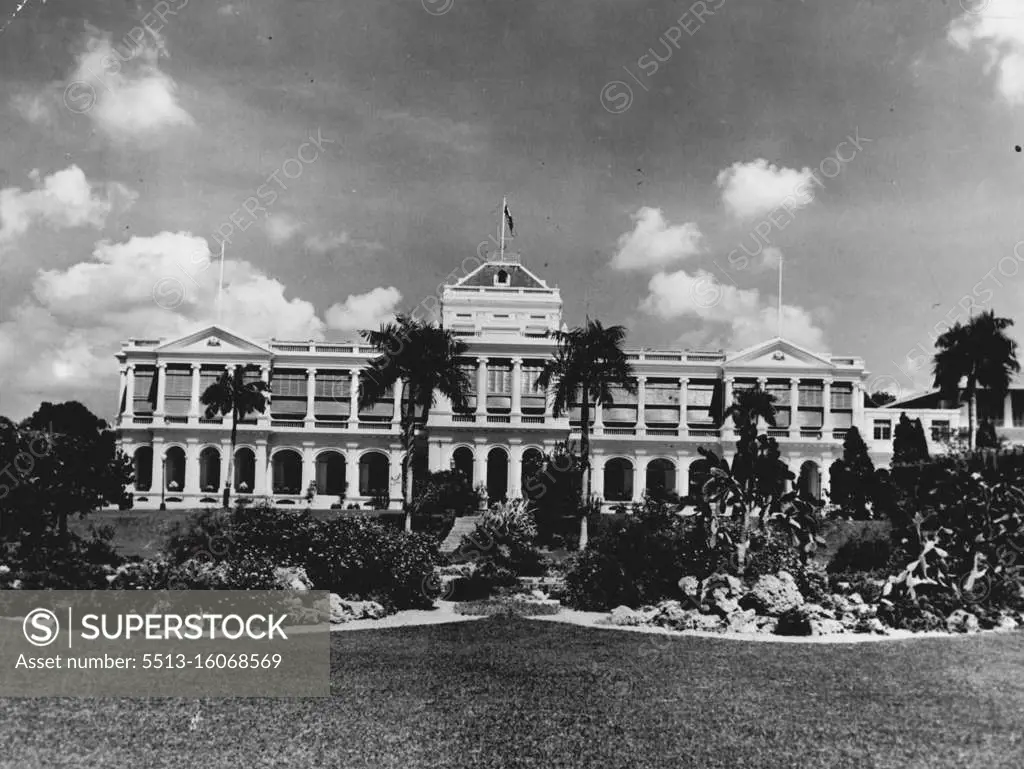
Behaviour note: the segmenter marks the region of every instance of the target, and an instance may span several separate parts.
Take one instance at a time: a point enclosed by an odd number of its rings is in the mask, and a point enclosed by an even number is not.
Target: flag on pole
[[[514,236],[514,223],[506,203],[504,206],[504,216],[507,223],[509,232],[509,236]]]

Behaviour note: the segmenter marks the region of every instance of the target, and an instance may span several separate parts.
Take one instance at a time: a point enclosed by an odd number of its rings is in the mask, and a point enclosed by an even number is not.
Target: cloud
[[[658,273],[651,278],[648,287],[649,295],[640,302],[639,310],[663,320],[671,320],[685,317],[698,319],[727,329],[724,344],[735,349],[741,349],[777,337],[778,315],[775,305],[763,305],[758,289],[745,289],[719,283],[715,276],[703,269],[692,274],[682,271]],[[790,341],[817,351],[825,350],[823,331],[814,322],[810,314],[801,307],[783,304],[782,335]]]
[[[41,94],[18,94],[11,97],[11,107],[24,119],[32,124],[49,126],[53,123],[54,117],[52,107]]]
[[[116,391],[117,371],[112,359],[124,339],[142,334],[151,338],[180,336],[216,321],[217,270],[206,240],[187,232],[162,232],[153,236],[136,236],[125,242],[97,242],[91,257],[66,269],[39,271],[29,294],[0,325],[0,389],[4,415],[26,414],[43,398],[92,398],[101,403]],[[310,302],[288,297],[284,285],[244,260],[226,259],[222,324],[256,340],[272,338],[323,339],[325,326]]]
[[[783,254],[779,248],[772,246],[768,246],[763,249],[762,254],[762,259],[756,263],[758,268],[762,270],[773,269],[777,269],[782,262]]]
[[[950,24],[946,38],[954,45],[964,51],[968,51],[977,45],[987,54],[987,62],[984,69],[986,74],[997,71],[997,90],[1010,106],[1024,104],[1024,16],[1019,0],[978,0],[970,9]]]
[[[108,35],[102,33],[90,36],[64,91],[64,102],[71,111],[87,115],[101,131],[115,140],[124,141],[153,136],[168,128],[193,126],[196,122],[179,103],[176,82],[158,67],[158,58],[167,52],[159,36],[136,45],[123,53],[114,49]]]
[[[805,207],[813,201],[813,195],[808,186],[814,177],[810,167],[799,170],[771,165],[763,158],[746,163],[738,162],[718,174],[716,182],[722,192],[722,199],[728,211],[737,218],[751,218],[765,214],[784,204],[791,211]]]
[[[28,176],[36,185],[35,189],[25,191],[15,186],[0,190],[0,246],[26,232],[33,223],[38,222],[57,228],[89,226],[101,228],[112,211],[126,209],[134,203],[139,195],[120,183],[107,183],[102,191],[97,191],[76,164],[41,179],[38,169],[33,171]]]
[[[226,17],[240,14],[241,10],[235,5],[229,2],[228,4],[221,6],[217,9],[217,14]]]
[[[283,213],[271,215],[266,219],[265,226],[268,236],[272,243],[276,245],[280,245],[288,241],[301,230],[302,224],[294,217],[289,214]]]
[[[611,261],[611,267],[620,270],[629,270],[663,266],[669,263],[685,259],[699,253],[703,236],[695,223],[670,225],[666,222],[662,210],[650,207],[642,207],[632,216],[635,226],[632,232],[625,233],[619,237],[616,252]]]
[[[395,309],[402,296],[399,290],[394,287],[377,287],[364,294],[351,295],[342,303],[336,303],[329,308],[325,315],[327,326],[332,329],[346,331],[377,328],[381,323],[391,318],[395,313]]]

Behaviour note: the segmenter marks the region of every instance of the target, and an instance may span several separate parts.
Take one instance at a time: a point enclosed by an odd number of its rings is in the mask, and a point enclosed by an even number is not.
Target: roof
[[[533,288],[546,289],[550,287],[545,282],[521,264],[509,262],[489,261],[479,267],[468,275],[458,281],[455,285],[467,287],[495,287],[495,279],[499,272],[503,271],[507,273],[509,278],[508,283],[503,285],[514,288]]]

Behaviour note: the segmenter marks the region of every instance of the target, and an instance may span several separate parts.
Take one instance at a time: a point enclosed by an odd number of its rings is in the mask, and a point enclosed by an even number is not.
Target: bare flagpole
[[[783,314],[782,307],[782,291],[783,269],[783,258],[780,254],[779,261],[778,292],[777,327],[778,325],[777,336],[782,339],[782,318]]]
[[[221,241],[220,267],[217,300],[217,318],[218,326],[221,322],[222,318],[222,301],[224,274],[225,242]]]

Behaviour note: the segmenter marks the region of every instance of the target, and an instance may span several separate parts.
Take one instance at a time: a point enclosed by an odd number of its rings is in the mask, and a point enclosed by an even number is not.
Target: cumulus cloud
[[[92,33],[89,37],[65,88],[64,101],[71,111],[87,115],[102,132],[117,140],[127,140],[153,136],[168,128],[194,126],[194,119],[178,102],[176,82],[158,67],[159,56],[166,55],[166,49],[159,37],[146,38],[140,43],[132,41],[125,51],[115,50],[108,35]]]
[[[778,321],[777,308],[770,304],[763,304],[758,289],[742,289],[730,284],[721,284],[714,275],[704,270],[698,270],[692,274],[682,270],[670,273],[660,272],[652,277],[648,286],[648,296],[639,303],[641,311],[665,321],[684,317],[698,319],[727,330],[725,344],[737,350],[777,337]],[[818,351],[824,350],[824,334],[807,311],[800,307],[783,304],[782,333],[785,338],[799,345]]]
[[[381,323],[390,319],[395,313],[395,309],[402,297],[400,291],[394,287],[377,287],[364,294],[351,295],[343,302],[332,305],[325,314],[326,322],[331,329],[348,331],[377,328]]]
[[[808,166],[800,170],[770,164],[764,158],[745,163],[738,162],[718,173],[716,182],[721,191],[723,203],[728,211],[737,218],[751,218],[765,214],[785,204],[786,208],[791,211],[805,207],[813,201],[813,192],[808,188],[814,174]]]
[[[265,226],[267,234],[272,243],[276,245],[281,245],[287,242],[301,230],[302,224],[294,217],[286,213],[281,213],[268,216],[265,222]]]
[[[125,242],[102,241],[95,246],[91,258],[60,270],[39,271],[29,294],[0,324],[0,392],[4,393],[3,413],[8,416],[27,413],[43,397],[101,399],[116,391],[116,369],[112,357],[123,339],[139,335],[174,338],[216,321],[217,267],[205,239],[186,232],[163,232],[153,236],[131,238]],[[244,260],[226,259],[222,324],[256,340],[274,337],[322,340],[326,328],[310,302],[288,297],[284,285]]]
[[[33,223],[42,223],[54,228],[65,228],[87,226],[101,228],[113,210],[123,210],[131,206],[137,198],[137,194],[120,183],[109,183],[96,190],[76,164],[45,177],[41,177],[39,170],[33,170],[29,175],[36,188],[29,190],[13,187],[0,190],[0,245],[10,241],[27,231]]]
[[[50,125],[53,121],[53,114],[52,105],[40,94],[17,94],[11,97],[11,106],[22,118],[31,123],[39,125]]]
[[[641,207],[632,217],[635,225],[633,230],[620,236],[617,245],[617,250],[611,261],[611,267],[620,270],[632,270],[663,266],[669,263],[685,259],[699,253],[703,236],[695,223],[669,225],[661,209],[650,207]]]
[[[997,88],[1002,97],[1011,105],[1024,104],[1024,16],[1019,0],[984,0],[973,4],[970,9],[951,23],[947,33],[948,40],[963,51],[968,51],[977,45],[986,55],[987,59],[985,73],[997,72]]]

